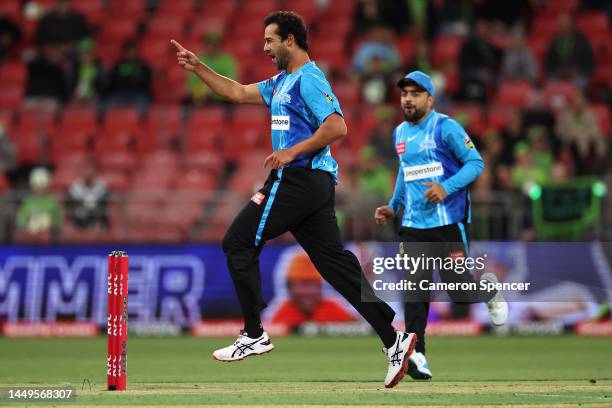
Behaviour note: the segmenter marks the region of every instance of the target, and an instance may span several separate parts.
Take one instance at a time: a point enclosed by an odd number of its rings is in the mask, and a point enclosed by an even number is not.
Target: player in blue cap
[[[412,248],[418,246],[420,255],[422,250],[426,256],[452,259],[468,256],[468,232],[466,227],[471,217],[469,186],[483,170],[485,164],[472,141],[461,125],[446,115],[436,112],[433,108],[436,89],[430,77],[422,72],[414,70],[398,81],[397,85],[401,90],[401,107],[405,120],[394,129],[393,140],[399,160],[399,168],[393,197],[387,205],[376,208],[375,219],[378,224],[384,224],[404,208],[399,235],[402,243],[413,243]],[[429,309],[429,292],[416,294],[408,292],[405,307],[405,317],[406,331],[416,333],[418,340],[414,351],[409,357],[408,375],[416,379],[430,379],[432,375],[425,357],[425,331]],[[508,312],[507,304],[500,293],[478,291],[468,293],[448,292],[454,302],[469,303],[486,301],[493,325],[506,323]],[[475,283],[471,274],[441,268],[439,272],[443,281]],[[430,279],[433,271],[423,268],[416,273],[417,279]],[[494,274],[484,273],[480,279],[497,282]],[[403,248],[410,248],[410,244],[402,245]]]

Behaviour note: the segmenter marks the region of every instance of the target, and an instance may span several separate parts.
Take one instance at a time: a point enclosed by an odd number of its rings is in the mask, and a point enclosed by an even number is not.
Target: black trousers
[[[400,239],[405,245],[405,249],[419,255],[436,258],[453,258],[459,256],[468,256],[469,234],[467,228],[467,223],[462,222],[434,228],[421,229],[402,227],[399,232]],[[425,335],[430,303],[430,293],[425,291],[411,294],[412,298],[406,299],[404,310],[404,318],[407,332],[413,332],[417,334],[417,343],[414,349],[418,352],[425,353]],[[455,304],[467,304],[486,301],[490,300],[495,294],[478,290],[474,291],[449,291],[448,295]],[[452,283],[469,283],[478,285],[473,276],[468,272],[458,273],[451,269],[440,268],[439,273],[442,281]],[[423,268],[409,279],[417,281],[425,279],[431,282],[433,278],[433,269]]]
[[[372,326],[387,347],[395,342],[395,332],[391,324],[395,313],[387,304],[376,299],[372,289],[367,282],[356,256],[343,248],[335,214],[335,185],[331,175],[324,171],[293,167],[280,170],[272,170],[264,186],[241,211],[228,229],[223,241],[223,248],[245,321],[245,332],[258,331],[255,327],[260,327],[260,311],[267,306],[261,294],[261,282],[259,266],[259,255],[266,240],[271,239],[290,231],[304,249],[323,278],[333,286]],[[362,301],[362,291],[365,299],[370,301]]]

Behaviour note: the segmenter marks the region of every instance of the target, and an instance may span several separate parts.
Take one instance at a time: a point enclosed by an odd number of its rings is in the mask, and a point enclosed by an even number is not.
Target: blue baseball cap
[[[397,86],[401,88],[408,84],[415,84],[423,89],[428,92],[431,96],[435,96],[435,87],[430,77],[424,73],[420,71],[412,71],[406,75],[401,79],[397,82]]]

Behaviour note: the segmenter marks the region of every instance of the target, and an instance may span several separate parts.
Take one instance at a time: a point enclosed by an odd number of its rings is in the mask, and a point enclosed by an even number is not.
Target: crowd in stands
[[[346,0],[340,1],[320,0],[5,0],[0,3],[0,193],[5,197],[0,214],[0,241],[32,240],[32,231],[47,230],[41,240],[151,240],[220,240],[226,224],[264,175],[259,167],[270,148],[268,115],[264,108],[227,105],[196,78],[178,68],[169,41],[172,37],[199,54],[200,58],[223,75],[248,84],[275,75],[273,64],[263,58],[262,19],[274,9],[296,10],[308,23],[312,57],[326,72],[343,108],[349,135],[331,148],[341,167],[340,202],[357,195],[374,197],[373,202],[384,203],[392,191],[397,164],[390,133],[401,120],[396,80],[415,68],[431,75],[437,86],[436,109],[459,120],[473,138],[488,166],[473,187],[477,197],[495,191],[519,191],[529,182],[543,184],[584,175],[601,175],[608,171],[612,72],[612,48],[609,23],[612,7],[606,0]]]

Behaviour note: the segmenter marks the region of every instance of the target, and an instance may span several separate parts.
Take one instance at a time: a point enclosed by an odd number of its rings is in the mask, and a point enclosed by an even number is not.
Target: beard
[[[415,123],[422,119],[426,112],[426,108],[419,108],[415,106],[411,107],[413,108],[412,113],[407,113],[407,112],[406,108],[401,109],[404,116],[404,117],[407,121],[411,123]]]
[[[288,53],[279,50],[279,51],[275,56],[275,62],[277,70],[281,71],[286,69],[288,65],[289,60]]]
[[[278,71],[286,70],[286,69],[288,65],[288,58],[279,55],[279,56],[276,57],[276,67]]]

